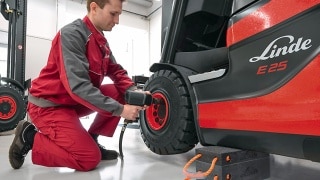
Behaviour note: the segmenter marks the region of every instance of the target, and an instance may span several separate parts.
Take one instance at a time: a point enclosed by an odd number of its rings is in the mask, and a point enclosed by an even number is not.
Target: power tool
[[[145,106],[145,105],[149,106],[153,103],[156,102],[156,99],[153,99],[151,94],[143,93],[145,92],[133,91],[126,91],[125,98],[126,103],[132,105],[141,106]],[[123,126],[121,130],[119,141],[119,151],[120,157],[123,161],[123,155],[122,146],[123,136],[126,128],[129,123],[137,122],[139,118],[135,119],[137,120],[131,120],[125,119],[124,122]]]

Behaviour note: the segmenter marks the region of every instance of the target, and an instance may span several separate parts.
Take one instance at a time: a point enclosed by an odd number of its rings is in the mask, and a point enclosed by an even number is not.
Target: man
[[[28,99],[28,113],[33,124],[22,120],[17,126],[14,140],[9,150],[9,160],[13,169],[18,169],[23,165],[26,154],[32,149],[32,160],[34,164],[50,167],[67,167],[81,171],[93,170],[101,160],[117,159],[118,155],[116,151],[106,149],[97,142],[98,135],[112,136],[121,117],[133,120],[138,116],[138,112],[146,107],[133,106],[124,103],[124,95],[127,90],[135,90],[136,88],[124,69],[116,62],[102,31],[111,31],[114,26],[119,23],[119,16],[122,11],[122,4],[124,0],[87,0],[87,6],[88,14],[82,20],[78,19],[62,28],[53,41],[47,64],[41,71],[39,77],[33,81]],[[94,112],[98,113],[88,131],[83,128],[79,118]],[[104,77],[108,76],[115,83],[107,85],[101,85]]]

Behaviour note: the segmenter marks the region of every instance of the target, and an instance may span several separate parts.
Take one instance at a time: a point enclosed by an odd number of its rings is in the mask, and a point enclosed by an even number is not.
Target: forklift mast
[[[25,81],[25,69],[26,47],[26,29],[27,7],[27,0],[0,0],[1,13],[5,19],[9,22],[8,33],[8,42],[7,65],[7,74],[5,78],[0,75],[0,132],[9,130],[14,129],[20,120],[24,119],[26,114],[27,96],[25,96],[25,91],[29,88],[31,80]]]
[[[26,49],[25,51],[26,45],[26,26],[27,0],[1,0],[1,13],[5,19],[9,21],[8,34],[8,43],[7,66],[7,78],[13,79],[20,83],[24,88],[25,74],[25,55]]]

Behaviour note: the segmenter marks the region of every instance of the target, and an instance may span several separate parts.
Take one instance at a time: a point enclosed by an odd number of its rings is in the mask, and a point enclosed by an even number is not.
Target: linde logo
[[[298,39],[296,42],[294,36],[290,35],[284,35],[286,36],[282,36],[272,41],[266,48],[260,56],[253,57],[249,59],[249,62],[257,62],[262,60],[266,60],[283,55],[289,54],[300,51],[301,50],[305,50],[309,49],[312,45],[311,44],[311,39],[309,39],[303,40],[303,37],[298,38]],[[289,41],[288,45],[287,46],[279,47],[278,48],[277,41],[281,39],[285,39],[286,37]]]

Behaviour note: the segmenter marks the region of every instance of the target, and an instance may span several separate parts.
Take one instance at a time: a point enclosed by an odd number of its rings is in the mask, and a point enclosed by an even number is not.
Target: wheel
[[[20,89],[15,86],[11,84],[0,85],[0,132],[9,130],[14,129],[20,120],[24,119],[24,118],[26,114],[26,102],[23,93]]]
[[[152,75],[146,83],[144,89],[151,92],[153,97],[157,101],[140,114],[140,125],[141,135],[144,142],[150,150],[157,154],[163,155],[184,153],[194,148],[198,142],[198,138],[197,138],[191,105],[190,97],[185,84],[180,75],[170,70],[160,70]]]

